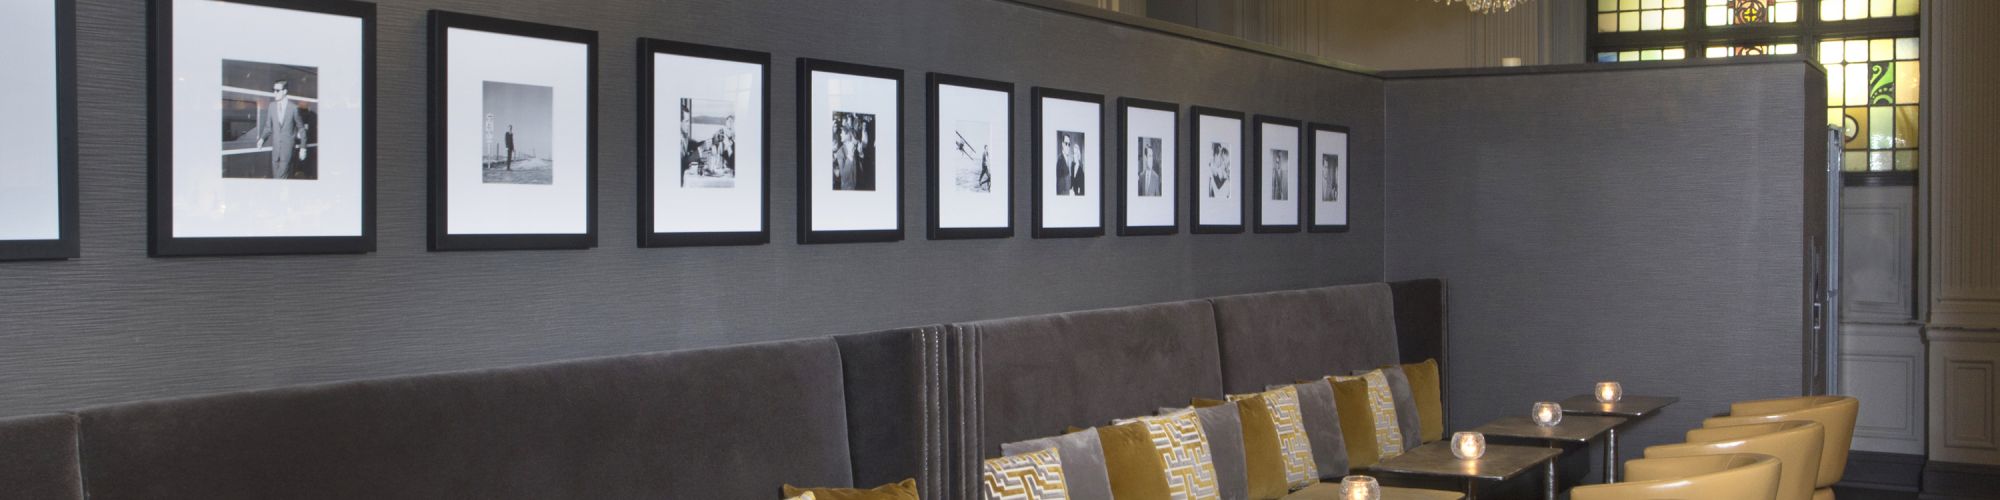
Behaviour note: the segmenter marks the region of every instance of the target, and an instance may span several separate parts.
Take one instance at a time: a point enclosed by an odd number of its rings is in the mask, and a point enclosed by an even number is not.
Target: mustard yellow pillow
[[[1097,427],[1113,498],[1162,499],[1170,498],[1164,465],[1152,440],[1150,433],[1145,424],[1137,422]]]
[[[1334,377],[1337,379],[1346,378],[1363,380],[1366,384],[1368,400],[1365,408],[1372,419],[1370,428],[1376,433],[1375,442],[1378,448],[1379,457],[1385,459],[1401,454],[1404,450],[1404,438],[1394,401],[1394,396],[1386,375],[1379,368],[1362,373],[1355,377]],[[1348,408],[1342,407],[1338,411],[1345,412]]]
[[[1295,386],[1288,385],[1251,395],[1231,395],[1229,399],[1240,400],[1253,396],[1260,396],[1270,414],[1278,436],[1287,484],[1291,490],[1303,489],[1318,482],[1317,465],[1300,407],[1298,392]]]
[[[1421,362],[1401,365],[1410,386],[1411,394],[1418,410],[1421,441],[1427,443],[1442,440],[1445,426],[1441,398],[1441,377],[1436,359],[1427,359]]]
[[[809,500],[919,500],[916,481],[912,478],[897,482],[870,489],[840,488],[799,488],[788,484],[783,486],[783,497],[789,499],[795,497],[803,497]]]
[[[1278,500],[1290,493],[1282,449],[1273,418],[1262,394],[1236,399],[1241,426],[1246,470],[1249,500]],[[1228,403],[1221,400],[1195,399],[1192,406],[1199,408],[1207,408]]]
[[[1195,500],[1220,500],[1219,487],[1207,438],[1198,416],[1189,408],[1165,415],[1140,417],[1128,421],[1144,424],[1163,465],[1162,473],[1167,481],[1169,495],[1173,498]]]
[[[1337,413],[1348,455],[1349,468],[1359,469],[1370,467],[1381,460],[1380,449],[1376,437],[1374,417],[1371,415],[1367,382],[1357,377],[1328,377],[1327,382],[1333,385]]]

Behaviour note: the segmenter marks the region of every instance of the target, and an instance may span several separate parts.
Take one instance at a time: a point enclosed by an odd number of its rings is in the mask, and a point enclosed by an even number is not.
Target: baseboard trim
[[[1919,455],[1860,451],[1850,451],[1845,472],[1839,486],[1893,491],[1916,492],[1923,486],[1924,474],[1927,462],[1925,456]]]
[[[1990,498],[1994,491],[1994,485],[2000,484],[2000,466],[1992,465],[1943,462],[1927,462],[1924,467],[1922,489],[1925,494],[1946,497]]]

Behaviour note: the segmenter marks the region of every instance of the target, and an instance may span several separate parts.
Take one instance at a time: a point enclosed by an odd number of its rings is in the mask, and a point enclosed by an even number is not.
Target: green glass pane
[[[1874,106],[1869,108],[1868,139],[1868,149],[1890,149],[1895,147],[1893,140],[1894,126],[1894,108],[1890,106]]]
[[[1656,61],[1661,59],[1662,55],[1662,51],[1658,49],[1649,49],[1641,52],[1641,57],[1639,58],[1643,61]]]
[[[1873,171],[1889,171],[1894,169],[1893,158],[1893,151],[1870,151],[1868,154],[1868,170]]]
[[[1894,111],[1895,119],[1894,147],[1901,148],[1912,148],[1919,147],[1920,132],[1919,119],[1919,108],[1913,105],[1897,106]]]
[[[1920,76],[1919,61],[1900,61],[1896,63],[1895,102],[1903,104],[1913,104],[1919,102]]]
[[[1868,87],[1868,105],[1895,104],[1895,62],[1875,62],[1868,65],[1869,78]]]
[[[1844,143],[1844,148],[1850,150],[1868,150],[1867,143],[1868,124],[1867,107],[1849,107],[1844,110],[1845,115],[1842,124]]]
[[[1867,155],[1865,151],[1847,151],[1842,156],[1842,171],[1854,171],[1856,172],[1867,171],[1868,166],[1867,161]]]
[[[1917,169],[1917,151],[1904,150],[1902,151],[1896,151],[1894,155],[1894,169],[1901,171],[1911,171]]]

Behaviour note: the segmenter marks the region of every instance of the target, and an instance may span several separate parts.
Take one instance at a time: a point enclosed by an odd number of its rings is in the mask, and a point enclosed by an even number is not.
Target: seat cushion
[[[1383,487],[1381,499],[1386,500],[1458,500],[1465,497],[1461,493],[1448,491],[1393,487]],[[1340,500],[1340,484],[1336,480],[1317,484],[1284,497],[1284,500]]]

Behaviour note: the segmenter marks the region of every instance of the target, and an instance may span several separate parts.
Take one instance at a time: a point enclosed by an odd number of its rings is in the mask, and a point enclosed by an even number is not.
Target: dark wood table
[[[1560,450],[1564,443],[1584,444],[1610,432],[1628,420],[1622,417],[1575,415],[1564,417],[1556,426],[1544,427],[1536,424],[1531,418],[1523,416],[1503,417],[1473,430],[1490,437],[1503,437],[1545,441],[1550,448]],[[1546,480],[1545,499],[1554,500],[1557,496],[1557,473],[1555,460],[1551,460],[1546,468]]]
[[[1634,420],[1655,415],[1667,406],[1678,402],[1678,397],[1640,396],[1628,395],[1613,403],[1599,403],[1592,394],[1582,394],[1565,399],[1559,403],[1566,415],[1614,416]],[[1606,432],[1605,442],[1604,477],[1606,483],[1616,483],[1619,479],[1619,472],[1617,430],[1616,427]]]
[[[1506,481],[1536,466],[1551,462],[1561,454],[1559,450],[1543,447],[1500,445],[1488,444],[1485,454],[1477,460],[1460,460],[1452,454],[1449,439],[1424,445],[1383,461],[1371,467],[1369,471],[1413,475],[1464,479],[1466,500],[1476,500],[1478,481]]]

